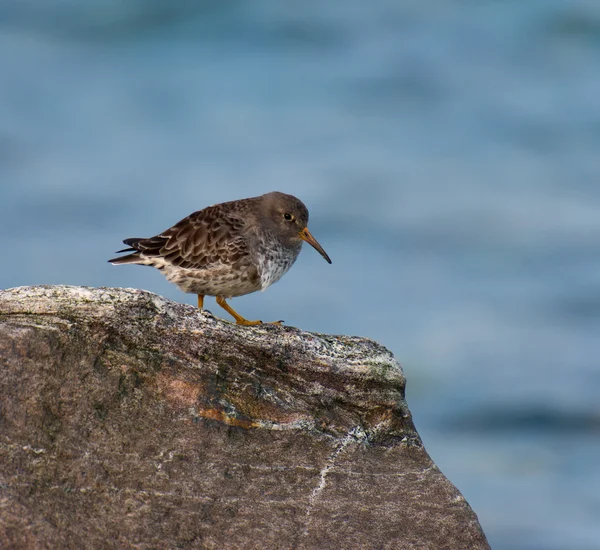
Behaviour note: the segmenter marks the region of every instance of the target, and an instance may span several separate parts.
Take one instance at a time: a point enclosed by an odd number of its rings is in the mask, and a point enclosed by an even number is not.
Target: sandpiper
[[[203,308],[204,296],[216,296],[216,302],[235,318],[236,323],[243,325],[257,325],[263,322],[247,320],[231,308],[226,299],[265,289],[280,279],[289,269],[298,257],[303,241],[312,245],[330,265],[331,259],[307,229],[309,214],[305,205],[297,197],[279,192],[272,192],[261,196],[217,204],[192,213],[167,230],[151,238],[129,238],[122,241],[130,247],[117,252],[132,252],[108,261],[113,264],[136,264],[156,267],[172,282],[185,292],[197,294],[199,308]]]

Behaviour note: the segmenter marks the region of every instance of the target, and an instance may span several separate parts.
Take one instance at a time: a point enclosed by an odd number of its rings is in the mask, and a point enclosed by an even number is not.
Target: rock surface
[[[39,286],[0,291],[0,548],[149,548],[489,549],[474,511],[429,458],[416,431],[404,398],[405,377],[394,357],[377,343],[361,338],[315,334],[280,326],[239,327],[187,305],[177,304],[142,290]]]

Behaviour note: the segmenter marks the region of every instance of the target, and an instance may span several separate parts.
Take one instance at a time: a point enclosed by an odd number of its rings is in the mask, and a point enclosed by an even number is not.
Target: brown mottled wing
[[[205,269],[216,264],[229,264],[250,263],[248,244],[244,236],[245,223],[240,214],[239,209],[230,208],[230,203],[212,206],[196,212],[185,218],[169,229],[154,237],[136,242],[134,247],[142,254],[149,257],[159,256],[171,264],[179,267],[191,269]]]

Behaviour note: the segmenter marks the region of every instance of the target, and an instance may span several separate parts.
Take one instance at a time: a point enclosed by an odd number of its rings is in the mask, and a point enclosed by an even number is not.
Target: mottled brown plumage
[[[198,306],[202,308],[204,295],[216,296],[219,304],[232,314],[238,324],[259,324],[261,321],[248,321],[231,309],[225,299],[265,289],[283,276],[297,258],[303,241],[308,242],[331,264],[329,257],[307,229],[309,212],[300,200],[293,196],[277,192],[272,192],[261,196],[214,205],[193,213],[162,233],[150,238],[131,238],[123,241],[130,247],[118,252],[133,252],[128,255],[108,260],[114,264],[136,264],[153,266],[162,271],[168,279],[185,292],[198,294]]]

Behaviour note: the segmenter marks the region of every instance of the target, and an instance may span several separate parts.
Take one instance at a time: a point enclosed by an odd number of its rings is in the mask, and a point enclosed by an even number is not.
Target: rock
[[[57,286],[21,287],[0,292],[0,497],[0,548],[148,548],[480,549],[489,548],[474,511],[429,458],[416,431],[404,398],[405,378],[399,365],[388,350],[367,339],[307,333],[291,327],[240,327],[193,308],[140,290]]]

